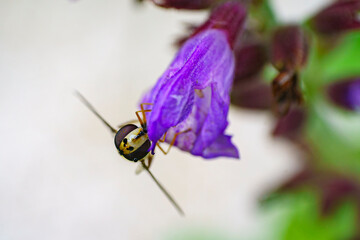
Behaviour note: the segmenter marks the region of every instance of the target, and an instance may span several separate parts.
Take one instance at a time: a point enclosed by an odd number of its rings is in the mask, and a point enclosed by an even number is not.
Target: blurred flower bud
[[[344,177],[336,176],[330,176],[329,178],[325,179],[321,182],[319,186],[322,191],[322,203],[321,210],[323,215],[329,215],[340,203],[348,198],[354,198],[360,204],[360,188],[357,183],[351,180]]]
[[[327,89],[327,93],[330,99],[336,104],[346,109],[356,111],[360,111],[360,77],[356,77],[354,78],[346,79],[342,81],[331,84]]]
[[[261,71],[267,60],[267,55],[265,45],[259,42],[248,42],[239,47],[236,47],[234,52],[236,61],[235,70],[235,82],[245,80],[257,74]]]
[[[295,192],[304,189],[311,189],[311,191],[316,193],[319,197],[320,201],[319,200],[320,213],[324,218],[334,213],[335,210],[345,202],[350,201],[355,204],[357,208],[356,217],[356,225],[359,226],[360,222],[360,186],[356,179],[334,172],[317,170],[312,166],[307,165],[307,166],[296,173],[272,192],[276,195],[284,193]],[[359,239],[360,235],[360,229],[357,229],[349,239]],[[264,199],[266,201],[271,198],[271,193],[269,198],[267,195]]]
[[[275,111],[281,115],[285,115],[288,111],[292,103],[300,103],[302,99],[302,95],[298,83],[298,72],[306,63],[308,52],[308,42],[303,30],[298,26],[292,25],[279,28],[275,32],[272,39],[271,60],[272,63],[279,73],[272,83],[272,89],[275,102]]]
[[[300,136],[306,120],[307,115],[304,109],[299,107],[300,108],[292,108],[288,113],[288,114],[279,118],[273,131],[273,135],[276,136],[283,136],[294,140],[298,138]]]
[[[144,0],[134,0],[135,4],[142,4]]]
[[[285,192],[298,189],[299,188],[305,185],[309,185],[314,179],[314,176],[316,176],[315,172],[314,174],[314,169],[312,169],[309,167],[305,167],[296,173],[283,183],[281,185],[276,191],[277,192]]]
[[[302,29],[299,26],[293,25],[282,27],[277,29],[274,34],[272,40],[271,61],[275,68],[280,71],[289,70],[297,70],[301,68],[305,63],[307,59],[308,51],[308,43],[304,33]]]
[[[311,19],[312,24],[314,29],[320,33],[325,34],[334,34],[342,32],[353,29],[360,29],[360,0],[345,0],[343,1],[338,1],[333,3],[321,11]]]
[[[277,193],[293,191],[303,188],[305,186],[309,187],[316,191],[320,195],[321,201],[321,213],[325,216],[331,214],[340,204],[349,199],[354,200],[360,208],[360,185],[355,181],[357,180],[339,174],[334,172],[326,172],[313,169],[308,166],[297,173],[280,186],[276,191]]]
[[[239,107],[254,109],[263,110],[269,109],[271,106],[272,98],[270,85],[263,82],[259,79],[253,79],[253,78],[247,82],[238,84],[236,82],[233,86],[231,94],[231,103]]]
[[[158,6],[165,8],[170,8],[183,9],[194,10],[205,9],[211,7],[215,2],[216,4],[216,0],[150,0],[153,2]]]

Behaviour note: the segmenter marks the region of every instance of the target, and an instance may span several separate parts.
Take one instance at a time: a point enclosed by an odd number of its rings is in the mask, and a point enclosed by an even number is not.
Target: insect
[[[86,107],[96,115],[115,135],[114,140],[115,146],[121,156],[132,162],[139,162],[141,163],[135,173],[139,173],[143,170],[146,170],[157,185],[166,196],[179,213],[180,215],[184,215],[184,212],[173,198],[154,176],[149,169],[151,165],[153,157],[153,153],[147,150],[151,147],[151,142],[147,134],[146,113],[152,111],[144,108],[145,105],[153,105],[150,103],[141,103],[141,110],[135,112],[138,120],[130,121],[119,126],[119,130],[117,130],[110,125],[95,109],[87,100],[86,98],[76,91],[76,94]],[[171,142],[167,151],[166,151],[157,143],[157,147],[165,154],[167,154],[175,142],[177,136],[184,132],[180,132],[175,134]],[[159,142],[165,142],[166,134],[165,132],[163,139],[159,140]],[[141,127],[139,127],[132,123],[139,121]],[[145,164],[145,160],[147,160],[147,164]]]

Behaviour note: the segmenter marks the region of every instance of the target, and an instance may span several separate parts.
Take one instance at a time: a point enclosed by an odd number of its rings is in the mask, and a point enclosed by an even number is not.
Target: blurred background
[[[204,11],[182,11],[161,9],[148,2],[138,6],[133,0],[84,0],[74,1],[32,0],[0,0],[0,235],[0,239],[228,239],[276,239],[280,228],[282,211],[261,211],[257,202],[269,189],[274,188],[302,167],[301,156],[289,142],[271,137],[271,132],[274,121],[270,113],[251,110],[242,110],[231,108],[229,117],[230,125],[227,131],[231,135],[241,154],[241,160],[219,159],[208,161],[174,149],[166,156],[158,153],[151,168],[153,172],[180,204],[186,213],[186,217],[180,217],[147,174],[135,175],[136,165],[121,158],[114,147],[112,134],[102,124],[74,95],[75,90],[80,91],[113,126],[134,118],[140,98],[156,81],[170,62],[176,52],[173,42],[185,29],[185,23],[200,23],[206,19],[208,13]],[[273,0],[272,5],[281,22],[299,22],[330,2],[325,0]]]

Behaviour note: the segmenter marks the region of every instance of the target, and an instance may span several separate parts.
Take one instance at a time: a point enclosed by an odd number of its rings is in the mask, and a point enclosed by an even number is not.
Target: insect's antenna
[[[114,133],[118,132],[98,113],[95,109],[87,100],[81,93],[76,90],[75,89],[75,93],[82,103],[99,118],[113,133]]]
[[[141,161],[141,163],[143,167],[149,174],[161,190],[166,196],[179,213],[179,214],[183,216],[185,215],[182,209],[181,208],[171,196],[167,191],[159,182],[154,176],[149,169],[145,164],[144,161]]]

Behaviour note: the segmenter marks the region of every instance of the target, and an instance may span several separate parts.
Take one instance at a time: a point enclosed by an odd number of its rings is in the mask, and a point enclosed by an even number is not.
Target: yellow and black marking
[[[115,137],[115,144],[120,154],[121,155],[128,160],[136,162],[145,158],[149,154],[148,149],[150,148],[151,144],[150,140],[149,140],[146,132],[142,128],[132,124],[128,124],[121,128],[117,133]]]

